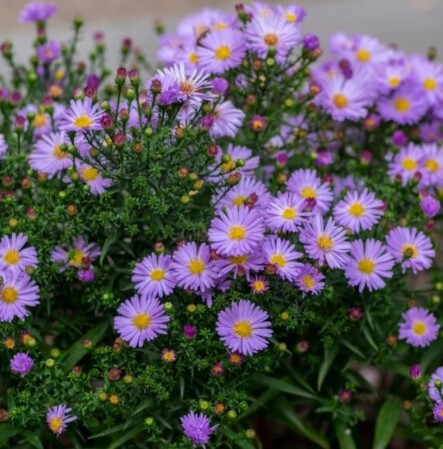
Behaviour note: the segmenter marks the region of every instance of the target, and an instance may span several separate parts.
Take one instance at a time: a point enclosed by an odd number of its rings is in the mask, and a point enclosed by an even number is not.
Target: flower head
[[[313,295],[317,295],[324,288],[325,284],[324,280],[325,276],[316,268],[310,264],[304,264],[299,270],[295,279],[295,283],[299,289],[304,293],[302,294],[308,293]]]
[[[200,445],[204,448],[206,443],[208,443],[210,438],[211,434],[216,430],[217,426],[210,426],[210,420],[203,413],[197,414],[191,411],[186,415],[181,418],[181,424],[184,435],[190,440],[194,447]]]
[[[53,407],[49,409],[46,415],[46,420],[49,428],[52,432],[58,436],[66,430],[67,424],[76,420],[78,418],[75,416],[71,416],[68,414],[73,410],[66,405],[62,404]]]
[[[77,163],[77,171],[79,175],[81,180],[89,187],[92,194],[95,195],[100,195],[105,192],[105,190],[111,186],[113,182],[111,178],[104,178],[98,169],[90,165],[83,162]]]
[[[27,238],[23,233],[17,234],[14,233],[10,236],[4,235],[0,241],[0,270],[4,270],[8,269],[18,271],[25,272],[27,268],[36,268],[38,264],[37,253],[36,249],[33,247],[24,248],[27,243]]]
[[[65,271],[67,268],[72,267],[79,269],[86,265],[90,265],[101,253],[99,247],[94,243],[87,243],[83,237],[75,237],[70,245],[56,246],[51,253],[51,261],[60,265],[60,271]]]
[[[34,364],[33,359],[26,353],[16,353],[10,362],[10,367],[12,371],[18,374],[22,377],[28,374],[31,370]]]
[[[435,316],[425,309],[421,308],[413,307],[402,315],[404,320],[399,326],[399,338],[406,341],[409,345],[416,347],[424,347],[428,345],[437,338],[440,327],[437,323]]]
[[[306,219],[309,213],[305,212],[306,200],[292,193],[283,193],[279,192],[278,196],[268,201],[265,218],[266,218],[267,226],[274,232],[297,232],[300,226]]]
[[[441,423],[443,422],[443,403],[436,403],[433,408],[433,412],[434,420]]]
[[[170,317],[165,313],[163,305],[155,298],[149,299],[136,295],[122,303],[117,310],[119,315],[114,318],[114,325],[121,338],[126,341],[132,347],[141,347],[145,342],[155,339],[158,335],[167,333],[167,327]]]
[[[431,195],[426,195],[421,201],[420,205],[423,212],[427,217],[431,217],[432,218],[436,216],[440,211],[441,209],[441,205],[439,201]]]
[[[20,12],[19,19],[19,23],[41,22],[45,21],[50,18],[56,13],[57,9],[57,5],[52,3],[32,2],[27,4],[24,9]]]
[[[268,314],[260,308],[251,302],[246,300],[239,300],[241,301],[232,303],[230,307],[225,309],[219,313],[217,320],[216,330],[221,339],[228,348],[233,352],[237,351],[244,355],[251,355],[268,347],[268,340],[272,335],[271,323],[268,320]]]
[[[37,47],[37,56],[39,60],[42,64],[49,64],[60,57],[61,51],[61,46],[58,42],[54,41],[50,41],[46,43]]]
[[[432,375],[429,382],[428,387],[428,394],[432,400],[438,403],[443,403],[443,367],[439,367]]]
[[[395,156],[393,160],[389,163],[388,170],[388,174],[392,176],[399,176],[402,181],[402,185],[405,185],[410,182],[421,168],[421,162],[423,155],[420,147],[412,143],[409,144],[409,145],[401,149]]]
[[[100,109],[98,104],[92,104],[91,98],[86,97],[82,100],[70,100],[70,106],[60,118],[60,122],[59,129],[66,132],[71,131],[81,132],[88,131],[98,131],[102,129],[102,126],[100,120],[104,112]]]
[[[294,245],[287,240],[284,240],[277,237],[270,237],[263,244],[262,249],[265,260],[268,264],[274,266],[278,275],[283,279],[294,280],[298,272],[302,265],[302,263],[295,261],[303,255],[296,251]]]

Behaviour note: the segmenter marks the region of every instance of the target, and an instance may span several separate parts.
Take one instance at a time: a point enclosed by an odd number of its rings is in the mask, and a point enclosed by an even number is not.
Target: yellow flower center
[[[53,97],[59,97],[63,93],[63,89],[60,86],[56,85],[51,85],[49,89],[49,94]]]
[[[355,202],[348,207],[349,213],[354,217],[359,218],[363,216],[365,212],[365,207],[359,202]]]
[[[281,214],[281,217],[288,220],[293,220],[297,217],[297,213],[295,209],[291,207],[288,207],[284,209]]]
[[[221,165],[222,169],[225,173],[230,171],[236,168],[236,162],[233,160],[231,160]]]
[[[417,163],[414,159],[407,157],[405,157],[402,161],[402,163],[401,164],[404,169],[408,171],[412,171],[416,169],[417,167]]]
[[[162,281],[165,277],[165,272],[163,269],[159,268],[154,268],[150,273],[150,279],[153,281]]]
[[[255,280],[253,286],[254,284],[254,290],[259,293],[264,291],[266,287],[265,283],[261,280]]]
[[[86,128],[90,127],[93,123],[93,121],[89,116],[85,115],[80,115],[82,116],[78,116],[74,121],[74,126],[76,126],[78,128]]]
[[[190,94],[194,92],[195,91],[195,87],[194,84],[188,81],[182,81],[180,85],[180,91],[185,94]]]
[[[302,283],[304,287],[310,290],[315,286],[315,281],[313,277],[308,275],[303,275],[301,279],[301,283]]]
[[[437,81],[433,78],[427,78],[423,80],[423,86],[426,90],[431,91],[435,90],[437,87]]]
[[[175,353],[172,351],[165,351],[162,355],[162,359],[167,362],[174,362],[175,360]]]
[[[317,196],[317,194],[316,190],[308,186],[302,188],[300,193],[303,198],[314,198],[314,200]]]
[[[335,106],[340,109],[345,108],[348,104],[348,99],[344,94],[340,93],[334,95],[332,100]]]
[[[244,205],[247,198],[245,196],[239,195],[232,200],[232,204],[236,206],[239,206]]]
[[[60,80],[64,78],[65,74],[65,73],[62,69],[58,69],[55,73],[54,75],[55,79]]]
[[[277,266],[277,267],[282,268],[286,266],[286,258],[281,254],[277,253],[277,254],[272,255],[270,259],[270,263]]]
[[[371,54],[368,50],[364,49],[359,49],[355,54],[356,58],[359,62],[364,63],[369,62],[371,59]]]
[[[412,244],[404,244],[402,247],[402,254],[404,258],[411,259],[415,259],[418,255],[418,250],[416,246]]]
[[[397,111],[401,113],[407,112],[410,110],[411,104],[410,106],[410,101],[406,98],[402,97],[398,97],[394,102],[394,107]]]
[[[220,61],[224,61],[229,58],[230,58],[231,54],[231,50],[228,46],[224,45],[222,45],[218,47],[215,52],[215,59]]]
[[[375,268],[375,264],[373,260],[368,258],[364,258],[359,261],[358,266],[359,271],[366,274],[370,274],[374,272]]]
[[[433,159],[427,159],[424,164],[424,165],[430,172],[435,173],[439,168],[439,164],[437,160]]]
[[[319,249],[325,252],[326,252],[330,251],[333,247],[334,245],[332,240],[331,239],[331,238],[324,234],[321,234],[317,239],[317,245]]]
[[[397,87],[400,83],[400,78],[396,76],[391,76],[388,81],[389,86],[392,87]]]
[[[60,431],[63,425],[63,421],[62,418],[58,417],[51,418],[49,425],[50,430],[56,433]]]
[[[18,292],[14,287],[6,286],[1,291],[1,297],[3,302],[9,304],[14,304],[18,299]]]
[[[213,29],[216,30],[222,30],[227,28],[227,23],[223,22],[220,22],[213,25]]]
[[[192,52],[189,56],[189,61],[193,64],[197,64],[198,60],[198,57],[196,53],[194,52]]]
[[[264,42],[269,46],[275,46],[278,42],[278,36],[274,33],[269,33],[264,36]]]
[[[297,15],[291,12],[286,12],[284,15],[287,21],[292,22],[296,22],[297,20]]]
[[[205,270],[205,266],[204,262],[200,259],[193,259],[189,262],[188,267],[189,271],[193,274],[195,275],[199,275]]]
[[[82,171],[82,175],[85,181],[87,182],[94,181],[98,176],[98,170],[92,167],[87,167]]]
[[[79,249],[77,249],[73,251],[72,255],[69,260],[70,264],[76,266],[76,267],[80,266],[85,255],[83,251]]]
[[[239,266],[239,265],[243,265],[247,262],[248,258],[248,255],[241,255],[239,256],[233,256],[229,257],[229,261],[234,265]]]
[[[17,250],[11,249],[7,251],[6,252],[3,259],[4,259],[4,262],[9,265],[15,265],[19,262],[21,258],[19,253]]]
[[[47,119],[45,115],[46,114],[40,113],[35,115],[33,122],[33,126],[37,128],[44,126],[47,122]]]
[[[237,321],[234,326],[234,331],[237,335],[238,336],[242,338],[250,338],[252,335],[252,327],[250,323],[250,322],[241,320],[243,321]]]
[[[53,153],[52,153],[55,158],[60,160],[61,159],[66,159],[64,158],[68,157],[68,153],[62,151],[60,145],[55,145],[53,149]]]
[[[417,320],[416,320],[413,325],[412,327],[414,333],[420,336],[424,335],[427,331],[427,326],[423,321]]]
[[[148,328],[151,323],[152,319],[150,315],[146,313],[143,312],[136,315],[132,318],[132,322],[135,327],[139,330],[143,330]]]
[[[235,225],[230,228],[230,229],[228,233],[229,238],[233,240],[243,240],[246,236],[247,232],[245,227],[240,225]]]

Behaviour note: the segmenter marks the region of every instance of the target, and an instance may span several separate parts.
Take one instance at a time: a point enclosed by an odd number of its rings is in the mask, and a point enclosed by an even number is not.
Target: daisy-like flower
[[[381,97],[378,101],[378,109],[382,118],[386,120],[390,120],[403,125],[416,123],[425,113],[427,109],[427,105],[426,100],[421,91],[408,83],[404,84],[406,85],[401,86],[390,96]]]
[[[312,259],[316,260],[322,265],[325,261],[330,268],[343,268],[349,260],[348,253],[351,245],[346,240],[346,232],[344,228],[336,225],[331,217],[324,226],[323,217],[319,214],[315,214],[309,222],[305,223],[304,227],[300,234],[300,241],[305,245],[305,249],[307,253]]]
[[[216,105],[211,116],[213,120],[212,125],[209,130],[209,134],[215,139],[223,137],[235,137],[239,129],[242,125],[245,114],[242,110],[236,108],[230,100],[228,100]]]
[[[323,289],[325,285],[324,281],[325,277],[317,268],[310,264],[303,264],[299,270],[295,279],[295,283],[300,290],[304,293],[308,293],[313,295],[317,295]]]
[[[52,262],[56,263],[61,265],[60,271],[65,271],[68,267],[80,268],[84,265],[90,265],[101,253],[99,247],[94,243],[86,243],[86,240],[82,237],[76,237],[70,245],[59,246],[55,247],[50,256]]]
[[[443,403],[438,403],[433,407],[433,411],[434,421],[442,423],[443,421]]]
[[[4,236],[0,241],[0,270],[10,269],[23,272],[28,268],[36,268],[38,264],[37,252],[34,247],[23,248],[27,243],[28,239],[23,233],[17,234],[14,233],[10,236]]]
[[[422,176],[420,183],[421,186],[428,186],[439,187],[443,186],[443,148],[439,147],[435,144],[425,144],[421,147],[422,151],[422,160],[421,158],[422,167],[420,172]]]
[[[220,212],[219,216],[212,220],[208,233],[208,238],[212,246],[219,254],[227,256],[238,256],[253,252],[257,247],[263,238],[264,230],[263,220],[259,214],[254,209],[250,209],[244,206],[232,207]]]
[[[82,162],[77,164],[77,171],[81,179],[84,183],[90,187],[90,192],[94,195],[101,195],[105,190],[111,186],[113,182],[112,179],[106,178],[103,177],[98,169],[88,164]]]
[[[35,143],[33,150],[28,159],[30,167],[39,172],[47,174],[48,178],[51,179],[62,171],[72,166],[72,156],[68,153],[61,150],[61,145],[65,143],[66,139],[66,135],[64,131],[60,132],[52,133],[49,135],[45,135]]]
[[[266,213],[265,217],[267,226],[274,232],[297,232],[300,226],[310,214],[304,211],[306,204],[306,200],[292,193],[285,193],[279,192],[277,197],[270,200],[266,209]]]
[[[209,440],[212,434],[216,429],[217,425],[211,427],[210,419],[205,415],[203,413],[197,414],[191,411],[186,415],[181,418],[181,424],[184,435],[190,440],[194,447],[201,445],[204,449]]]
[[[251,51],[255,53],[261,58],[266,58],[270,50],[275,50],[275,58],[278,63],[284,63],[291,50],[300,42],[301,38],[298,28],[294,24],[287,21],[283,15],[272,13],[265,16],[254,16],[247,25],[244,33],[247,41],[247,48]]]
[[[19,19],[19,23],[43,22],[52,17],[56,13],[57,9],[57,5],[52,3],[32,2],[27,4],[24,9],[20,12]]]
[[[8,147],[4,135],[0,133],[0,160],[5,159],[6,154]]]
[[[269,282],[262,276],[255,276],[250,280],[249,285],[253,294],[261,294],[265,292],[269,289]]]
[[[31,370],[34,364],[33,359],[26,353],[16,353],[10,362],[10,367],[13,372],[18,374],[22,377],[26,376]]]
[[[0,321],[10,322],[16,317],[22,320],[30,314],[26,307],[35,307],[39,302],[39,288],[32,279],[28,275],[17,270],[7,270],[5,271],[0,271],[0,276],[3,281],[0,285]]]
[[[398,57],[391,61],[390,61],[385,64],[381,64],[377,66],[375,75],[378,90],[383,93],[387,94],[401,85],[407,80],[410,75],[410,65],[406,62],[405,58]]]
[[[72,409],[64,404],[60,404],[49,409],[46,415],[46,420],[49,428],[52,432],[58,436],[66,430],[67,424],[76,420],[78,417],[70,415]]]
[[[185,42],[181,48],[177,50],[176,60],[175,62],[181,63],[185,64],[186,70],[187,68],[188,73],[192,73],[192,71],[199,68],[199,58],[197,52],[197,45],[192,42]]]
[[[114,326],[120,337],[132,347],[142,347],[146,341],[154,340],[158,335],[167,333],[167,324],[171,318],[165,312],[163,305],[155,298],[140,297],[136,295],[122,303],[117,310],[118,315],[114,319]]]
[[[439,367],[432,375],[429,382],[428,387],[428,393],[431,399],[439,404],[443,402],[443,367]]]
[[[334,220],[339,224],[350,229],[352,233],[357,233],[363,230],[369,230],[377,223],[383,214],[382,208],[384,203],[380,200],[376,199],[374,194],[365,189],[360,194],[358,191],[348,192],[344,199],[339,202],[334,208]]]
[[[233,352],[237,351],[244,355],[252,355],[264,349],[268,346],[268,340],[272,335],[271,322],[270,324],[268,313],[263,310],[251,302],[246,300],[242,300],[235,302],[229,307],[220,312],[217,319],[216,328],[217,333],[228,349]]]
[[[178,286],[187,289],[203,291],[207,290],[214,286],[218,275],[214,269],[214,263],[211,259],[211,255],[209,247],[204,243],[198,247],[195,242],[191,242],[186,244],[174,252],[173,256],[173,260],[170,266],[172,270]]]
[[[352,51],[348,52],[349,58],[353,63],[352,64],[365,66],[383,63],[386,61],[388,54],[386,48],[376,39],[367,35],[355,35],[353,38],[354,43]]]
[[[394,265],[394,260],[385,246],[379,241],[370,239],[365,242],[361,240],[356,240],[351,243],[350,258],[345,269],[345,275],[351,286],[358,286],[360,293],[366,287],[371,291],[381,289],[386,285],[384,279],[391,278],[393,274],[392,269]]]
[[[148,298],[160,298],[171,294],[176,284],[174,276],[170,266],[172,259],[170,256],[162,254],[158,255],[152,254],[142,259],[135,267],[131,279],[134,284],[139,294]]]
[[[420,147],[412,143],[411,143],[406,147],[402,148],[395,156],[388,166],[388,174],[391,176],[396,176],[400,177],[402,181],[402,185],[405,185],[409,183],[420,169],[422,157],[423,155]]]
[[[289,241],[274,237],[271,237],[265,241],[262,248],[263,254],[266,262],[275,267],[278,274],[282,279],[294,280],[302,264],[295,261],[303,255],[296,251],[294,245]]]
[[[299,169],[294,171],[287,182],[287,189],[291,192],[306,200],[308,205],[310,206],[310,210],[314,213],[326,213],[329,209],[331,203],[333,199],[332,191],[327,183],[322,183],[321,179],[317,176],[317,172],[314,170]]]
[[[401,263],[403,273],[410,267],[414,274],[430,267],[435,254],[430,238],[420,231],[415,228],[397,227],[390,231],[386,239],[388,248],[397,263]]]
[[[61,51],[61,44],[55,41],[50,41],[46,43],[37,47],[37,56],[39,60],[42,64],[49,64],[60,57]]]
[[[279,14],[283,15],[287,22],[292,23],[301,23],[304,19],[306,15],[306,11],[302,6],[295,4],[285,6],[277,5],[276,11],[278,15]]]
[[[231,256],[224,258],[216,259],[214,262],[214,269],[218,272],[221,277],[234,270],[234,279],[239,275],[246,275],[246,279],[249,279],[250,273],[251,271],[258,272],[264,268],[264,259],[261,251],[255,251],[251,253],[235,256]]]
[[[225,29],[210,33],[201,41],[197,51],[198,60],[201,68],[211,74],[222,74],[228,70],[236,67],[241,64],[246,52],[245,42],[243,33],[238,30],[230,28],[231,29]]]
[[[98,131],[102,129],[102,126],[100,122],[103,113],[98,104],[92,104],[91,98],[86,97],[82,100],[70,100],[70,106],[63,114],[60,118],[59,130],[68,132],[69,131],[83,132],[86,131]]]
[[[438,63],[432,62],[421,56],[416,56],[411,58],[411,63],[416,79],[424,92],[429,106],[433,106],[439,103],[443,102],[443,65]]]
[[[409,345],[416,347],[426,347],[437,338],[440,327],[437,322],[435,316],[427,310],[422,308],[415,307],[402,314],[404,321],[399,324],[399,338],[406,341]]]

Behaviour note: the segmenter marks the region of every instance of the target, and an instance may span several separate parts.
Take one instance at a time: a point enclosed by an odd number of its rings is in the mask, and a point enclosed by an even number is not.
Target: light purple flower
[[[265,259],[265,262],[275,267],[276,271],[281,278],[289,280],[289,281],[294,280],[302,265],[300,262],[295,261],[303,255],[301,253],[296,251],[294,245],[287,240],[284,240],[277,237],[271,237],[266,239],[262,247],[263,255]]]
[[[310,264],[304,264],[300,269],[297,274],[295,281],[295,283],[299,289],[304,293],[302,294],[308,293],[313,295],[317,295],[324,288],[325,284],[324,280],[325,276],[316,268]]]
[[[19,19],[19,23],[41,22],[45,21],[51,17],[55,14],[57,10],[57,4],[38,2],[32,2],[27,4],[24,9],[20,12]]]
[[[443,367],[439,367],[432,375],[429,381],[428,388],[428,394],[432,400],[438,403],[443,403]]]
[[[37,47],[37,56],[39,60],[42,64],[49,64],[60,57],[61,51],[61,46],[58,42],[54,41],[49,41],[44,44]]]
[[[8,150],[8,145],[3,134],[0,133],[0,160],[5,159],[7,150]]]
[[[73,410],[64,404],[60,404],[49,409],[46,415],[47,424],[49,428],[52,432],[58,436],[66,430],[67,424],[76,420],[78,418],[75,416],[71,416],[68,414]]]
[[[190,440],[194,447],[201,445],[204,449],[207,442],[208,444],[211,434],[217,429],[217,425],[211,427],[209,418],[202,413],[198,414],[191,411],[186,415],[181,418],[181,424],[184,435]]]
[[[242,110],[236,108],[230,100],[228,100],[216,105],[212,114],[213,123],[209,129],[209,133],[213,139],[217,139],[224,137],[235,137],[239,129],[242,125],[245,114]]]
[[[425,309],[416,307],[414,307],[402,314],[404,321],[399,324],[399,338],[406,341],[409,345],[416,347],[425,347],[437,339],[440,327],[438,324],[434,315]]]
[[[438,422],[442,423],[443,421],[443,403],[438,403],[434,405],[433,410],[433,416],[435,421]]]
[[[291,193],[285,193],[279,192],[277,197],[268,200],[265,217],[267,225],[273,232],[297,232],[299,229],[301,224],[305,222],[310,213],[304,211],[306,203],[305,199]]]
[[[28,239],[23,233],[17,234],[14,233],[9,236],[5,235],[0,241],[0,270],[12,269],[11,270],[24,272],[28,268],[37,268],[38,264],[37,252],[34,247],[23,248],[27,243]]]
[[[92,104],[91,98],[86,97],[82,100],[70,100],[70,106],[63,114],[60,118],[59,130],[68,132],[69,131],[83,132],[86,131],[98,131],[102,129],[102,126],[100,122],[103,113],[98,104]]]
[[[395,156],[393,160],[389,163],[388,170],[388,174],[392,176],[397,176],[401,177],[402,183],[403,186],[410,182],[418,172],[420,170],[421,162],[423,155],[420,147],[412,143],[411,143],[406,147],[401,149]]]
[[[69,267],[80,268],[84,265],[88,265],[94,261],[101,253],[99,247],[94,243],[86,243],[86,240],[82,237],[77,237],[73,239],[72,244],[55,247],[50,256],[52,262],[56,263],[61,265],[60,271],[64,271]]]
[[[432,218],[436,216],[440,211],[441,209],[441,205],[439,201],[435,198],[429,195],[426,195],[421,201],[420,205],[423,212],[427,217],[431,217]]]
[[[77,162],[77,173],[79,174],[80,178],[90,189],[91,194],[96,195],[100,195],[104,193],[113,183],[113,179],[103,177],[98,169],[90,165],[83,162]]]
[[[26,353],[21,353],[21,352],[14,355],[10,362],[10,367],[13,372],[20,375],[22,377],[26,376],[31,370],[34,364],[33,359]]]

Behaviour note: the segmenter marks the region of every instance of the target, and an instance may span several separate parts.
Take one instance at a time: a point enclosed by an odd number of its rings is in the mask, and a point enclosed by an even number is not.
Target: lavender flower
[[[181,423],[183,432],[186,437],[190,439],[194,447],[201,445],[204,449],[206,443],[208,443],[211,435],[216,429],[218,425],[210,427],[210,419],[203,414],[204,413],[196,414],[191,411],[186,415],[181,418]]]
[[[18,353],[10,360],[10,367],[12,371],[18,374],[22,377],[28,374],[31,370],[34,364],[33,359],[26,353]]]

